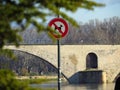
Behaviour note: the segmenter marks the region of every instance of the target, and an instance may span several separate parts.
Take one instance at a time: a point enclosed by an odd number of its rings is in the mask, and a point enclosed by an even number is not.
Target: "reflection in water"
[[[108,84],[89,84],[75,85],[70,85],[64,86],[63,85],[62,90],[114,90],[114,83],[110,83]]]
[[[114,83],[111,83],[107,84],[84,84],[76,85],[72,85],[66,84],[68,85],[64,84],[61,86],[61,90],[114,90]],[[42,90],[47,90],[47,88],[50,89],[57,89],[57,83],[55,82],[47,82],[49,83],[39,84],[34,84],[30,85],[33,87],[40,88]]]

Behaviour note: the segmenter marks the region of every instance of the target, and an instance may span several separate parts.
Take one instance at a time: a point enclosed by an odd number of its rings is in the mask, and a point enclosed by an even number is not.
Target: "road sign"
[[[65,36],[68,32],[68,25],[66,21],[64,19],[60,18],[55,18],[51,20],[48,25],[52,28],[53,28],[54,31],[50,33],[56,38],[61,38]]]

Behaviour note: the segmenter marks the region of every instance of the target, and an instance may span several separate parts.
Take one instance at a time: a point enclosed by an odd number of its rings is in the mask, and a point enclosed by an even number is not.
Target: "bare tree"
[[[88,23],[82,24],[81,24],[79,28],[77,28],[73,27],[70,23],[69,26],[69,31],[66,37],[62,38],[62,39],[61,43],[64,44],[120,44],[120,37],[119,39],[120,33],[120,18],[118,17],[111,17],[113,18],[105,19],[102,21],[96,20],[98,19],[94,20],[90,20]],[[23,43],[28,44],[53,44],[52,40],[49,38],[45,32],[39,33],[41,34],[37,33],[37,30],[33,27],[31,27],[29,28],[23,32],[21,34],[23,38]]]

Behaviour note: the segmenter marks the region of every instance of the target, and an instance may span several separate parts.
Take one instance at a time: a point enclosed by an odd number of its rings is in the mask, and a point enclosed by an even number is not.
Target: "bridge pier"
[[[106,83],[106,72],[105,72],[101,70],[84,70],[86,71],[81,71],[76,73],[70,78],[69,79],[70,84],[82,84],[85,83],[83,84],[88,83]]]

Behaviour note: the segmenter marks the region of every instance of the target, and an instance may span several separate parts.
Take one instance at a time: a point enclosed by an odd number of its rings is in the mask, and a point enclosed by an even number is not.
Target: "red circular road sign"
[[[61,38],[65,36],[68,32],[68,25],[66,21],[61,18],[55,18],[51,20],[48,25],[52,28],[53,28],[54,31],[50,33],[56,38]]]

